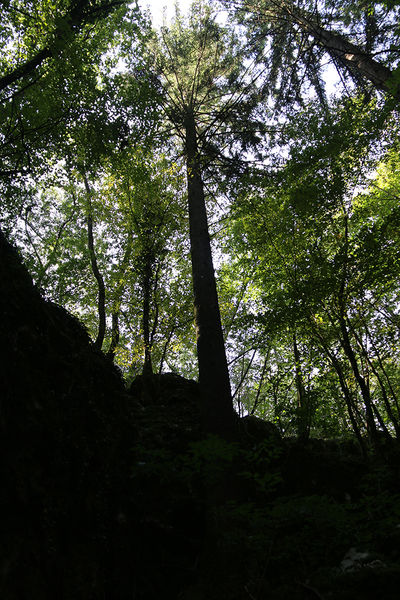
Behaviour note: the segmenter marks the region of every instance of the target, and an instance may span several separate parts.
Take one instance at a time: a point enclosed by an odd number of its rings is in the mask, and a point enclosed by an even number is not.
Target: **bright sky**
[[[175,0],[139,0],[139,5],[143,8],[150,8],[152,16],[153,22],[153,26],[158,29],[163,23],[163,10],[166,6],[166,13],[167,21],[171,19],[175,12]],[[190,4],[191,6],[191,0],[179,0],[178,4],[180,9],[183,14],[187,14]]]
[[[138,0],[141,7],[150,9],[152,16],[153,24],[154,28],[159,29],[163,23],[164,7],[167,20],[167,22],[172,18],[175,12],[175,6],[177,2],[180,9],[183,14],[187,14],[192,1],[193,0]],[[338,76],[336,71],[332,66],[328,66],[325,76],[328,94],[334,93],[335,89],[335,84],[338,83]]]

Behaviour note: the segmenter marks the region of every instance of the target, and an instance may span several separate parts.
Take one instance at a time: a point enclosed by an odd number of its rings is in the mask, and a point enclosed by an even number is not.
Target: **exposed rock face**
[[[3,600],[18,598],[75,598],[103,597],[103,590],[115,584],[115,573],[104,567],[114,541],[113,534],[121,490],[127,470],[125,466],[133,436],[132,424],[128,408],[128,399],[119,373],[103,355],[94,351],[84,327],[65,310],[41,297],[15,250],[0,233],[0,338],[3,350],[0,368],[1,392],[0,421],[0,510],[7,527],[2,529],[0,544],[0,595]]]
[[[253,415],[247,415],[240,420],[242,435],[250,440],[257,442],[268,440],[281,446],[282,438],[279,429],[274,423],[259,418]]]
[[[139,446],[155,445],[160,448],[169,448],[174,447],[179,452],[186,448],[187,444],[197,439],[201,435],[199,398],[199,386],[196,381],[187,379],[174,373],[167,373],[163,374],[155,374],[150,377],[141,375],[135,378],[129,389],[133,405],[141,407],[136,412],[135,418],[139,426]]]
[[[129,388],[129,393],[138,401],[145,405],[161,405],[161,406],[192,403],[198,404],[199,400],[199,387],[197,382],[193,380],[189,380],[175,373],[171,372],[170,373],[154,374],[150,376],[140,375],[134,379]]]

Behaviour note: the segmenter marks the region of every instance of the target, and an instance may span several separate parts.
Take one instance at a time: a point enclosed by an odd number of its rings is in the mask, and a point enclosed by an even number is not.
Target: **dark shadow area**
[[[1,478],[0,597],[4,600],[80,600],[99,599],[148,600],[166,598],[247,600],[280,599],[391,600],[397,598],[400,581],[400,528],[399,449],[395,443],[364,458],[354,440],[312,440],[302,443],[282,438],[274,425],[252,418],[237,420],[237,440],[230,442],[202,434],[197,383],[173,374],[156,375],[144,395],[140,377],[126,390],[119,372],[106,357],[94,349],[82,325],[65,310],[41,298],[14,249],[0,237],[1,368]],[[213,513],[221,569],[208,578],[203,565],[210,506],[207,491],[223,478],[228,484]]]

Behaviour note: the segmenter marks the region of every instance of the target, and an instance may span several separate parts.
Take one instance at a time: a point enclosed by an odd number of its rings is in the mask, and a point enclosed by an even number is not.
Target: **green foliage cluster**
[[[397,335],[398,272],[397,207],[398,170],[397,113],[390,102],[360,91],[334,98],[310,93],[283,75],[282,67],[295,60],[316,90],[319,76],[309,61],[315,51],[323,59],[323,47],[310,47],[300,56],[298,46],[305,33],[299,14],[289,3],[260,3],[260,21],[255,20],[251,1],[220,26],[213,4],[196,2],[187,20],[178,12],[174,22],[157,34],[135,8],[98,2],[93,4],[41,3],[33,8],[9,2],[3,24],[5,78],[14,74],[3,103],[4,199],[2,225],[21,248],[35,281],[48,297],[74,311],[130,379],[140,372],[146,357],[155,371],[169,370],[196,377],[188,240],[190,233],[186,219],[185,130],[188,113],[194,119],[209,216],[212,245],[218,260],[218,289],[234,402],[239,413],[251,412],[275,422],[286,435],[370,435],[371,423],[391,437],[399,434]],[[333,13],[354,45],[364,38],[375,49],[381,48],[388,68],[395,66],[396,6],[386,13],[380,4],[370,11],[358,4],[343,3],[341,15]],[[25,74],[24,65],[52,43],[56,47]],[[294,31],[284,54],[275,40]],[[320,7],[322,21],[329,22],[332,6]],[[273,106],[267,88],[275,87],[280,100]],[[22,177],[26,163],[34,177]],[[387,50],[381,27],[391,42]],[[68,94],[56,92],[61,82]],[[233,25],[238,17],[242,30]]]

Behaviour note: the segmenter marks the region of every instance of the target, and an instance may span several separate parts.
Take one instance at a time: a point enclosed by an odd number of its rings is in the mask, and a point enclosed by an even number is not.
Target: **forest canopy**
[[[122,0],[8,0],[3,3],[0,37],[3,50],[0,60],[0,182],[2,197],[1,230],[17,245],[33,279],[45,297],[66,308],[84,323],[94,346],[118,365],[129,383],[140,373],[174,372],[200,381],[208,428],[220,432],[229,427],[233,406],[240,415],[251,414],[275,422],[282,434],[303,438],[357,435],[357,439],[400,436],[400,301],[399,114],[400,88],[399,1],[195,0],[187,17],[177,7],[174,19],[155,32],[147,13]]]

